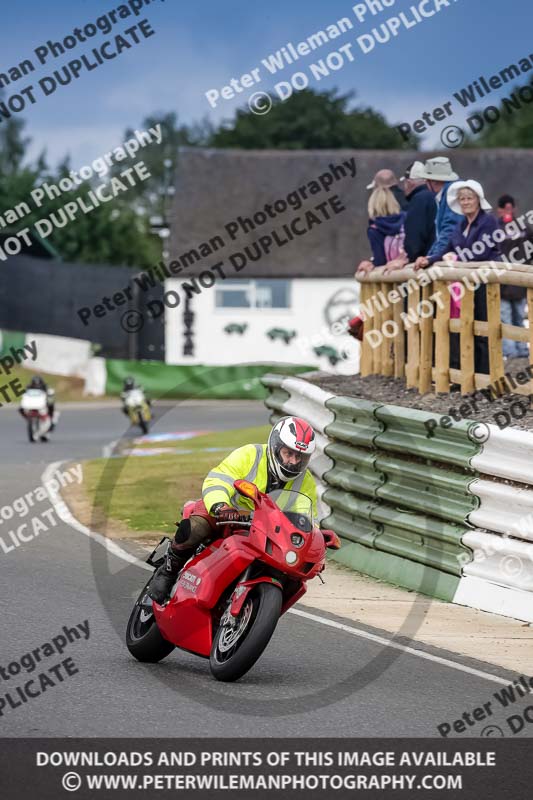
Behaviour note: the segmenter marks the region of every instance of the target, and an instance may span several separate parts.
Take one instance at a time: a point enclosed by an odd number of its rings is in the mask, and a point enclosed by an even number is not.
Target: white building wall
[[[216,306],[216,286],[206,289],[191,299],[191,306],[195,316],[193,325],[194,357],[183,356],[183,322],[184,300],[180,280],[167,280],[165,286],[166,291],[175,291],[182,298],[177,309],[166,309],[166,361],[171,364],[191,364],[224,365],[244,363],[283,363],[310,365],[332,373],[353,374],[359,371],[359,344],[345,333],[340,335],[330,329],[334,321],[352,317],[357,311],[359,299],[359,285],[351,279],[295,279],[290,281],[290,308],[220,308]],[[266,334],[274,328],[296,333],[288,345],[281,338],[272,340]],[[331,364],[327,354],[316,354],[313,349],[321,346],[332,347],[342,359],[335,365]],[[232,324],[247,326],[244,334],[226,332],[225,327]],[[225,288],[225,282],[219,282],[218,287]]]

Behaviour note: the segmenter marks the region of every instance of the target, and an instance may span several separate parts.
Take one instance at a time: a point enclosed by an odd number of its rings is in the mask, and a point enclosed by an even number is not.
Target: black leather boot
[[[178,554],[170,549],[162,565],[156,571],[147,591],[149,596],[160,605],[169,599],[170,593],[180,571],[191,556],[191,552],[185,551]]]

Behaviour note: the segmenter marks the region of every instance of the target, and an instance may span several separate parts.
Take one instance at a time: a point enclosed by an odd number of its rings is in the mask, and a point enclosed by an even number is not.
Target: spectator
[[[514,219],[515,215],[516,206],[514,198],[508,194],[503,194],[498,201],[497,212],[497,217],[505,223],[511,222]]]
[[[515,326],[524,327],[524,318],[528,288],[501,284],[501,319],[503,323]],[[500,245],[503,254],[509,260],[512,251],[526,240],[531,237],[532,231],[528,230],[512,236],[507,233],[506,226],[515,220],[516,212],[515,198],[507,194],[499,198],[496,212],[499,226],[506,234],[506,238]],[[503,339],[503,358],[528,357],[528,348],[526,342],[518,342],[508,339]],[[518,256],[518,261],[522,256],[521,252]]]
[[[423,269],[440,260],[449,247],[450,238],[453,232],[464,219],[461,213],[456,213],[450,206],[448,199],[450,189],[459,178],[457,174],[453,171],[449,159],[445,157],[437,157],[426,161],[421,175],[427,182],[428,188],[436,195],[437,207],[435,223],[436,229],[436,238],[425,256],[419,256],[416,260],[414,270]]]
[[[395,174],[392,170],[384,169],[377,172],[372,182],[367,187],[368,190],[373,190],[377,188],[385,188],[390,189],[399,205],[401,210],[406,210],[407,206],[407,203],[404,191],[400,186]]]
[[[404,229],[405,213],[401,211],[397,201],[389,188],[375,188],[369,199],[368,206],[369,222],[367,233],[372,252],[372,257],[361,262],[358,267],[357,272],[367,273],[376,267],[385,266],[389,261],[403,256]]]
[[[492,235],[498,226],[493,216],[486,213],[492,208],[485,198],[482,186],[475,180],[455,182],[448,191],[447,200],[451,210],[457,215],[463,217],[463,221],[457,226],[449,241],[449,250],[456,251],[447,255],[455,256],[460,251],[462,261],[470,262],[501,261],[501,252]],[[489,373],[489,362],[487,337],[474,336],[475,373]],[[487,321],[487,297],[485,284],[480,284],[475,288],[474,301],[474,318],[478,321]],[[484,246],[479,255],[473,252],[473,245],[479,242]],[[451,367],[455,365],[452,352]]]
[[[424,171],[424,164],[419,161],[415,161],[408,167],[402,180],[408,203],[405,222],[405,238],[404,245],[405,255],[403,259],[397,259],[388,263],[385,270],[387,272],[404,267],[407,263],[414,263],[418,257],[426,254],[430,249],[435,239],[435,216],[436,208],[434,195],[428,188],[422,175]]]

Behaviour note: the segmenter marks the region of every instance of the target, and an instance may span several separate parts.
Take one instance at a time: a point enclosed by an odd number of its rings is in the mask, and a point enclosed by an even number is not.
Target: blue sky
[[[136,18],[121,19],[110,34],[96,36],[5,89],[4,98],[48,74],[145,17],[157,34],[91,72],[82,72],[80,78],[46,98],[38,91],[38,102],[24,111],[28,134],[33,138],[32,153],[46,149],[52,163],[69,151],[74,166],[83,164],[120,143],[125,126],[139,126],[144,116],[159,111],[177,111],[180,121],[187,124],[206,116],[216,122],[232,116],[242,99],[223,101],[215,111],[206,102],[205,91],[221,87],[261,64],[261,60],[289,42],[297,43],[345,16],[353,22],[355,28],[301,60],[278,76],[271,76],[261,67],[262,82],[241,97],[260,89],[272,92],[273,85],[317,60],[347,43],[352,43],[355,60],[319,83],[311,77],[309,86],[356,91],[356,104],[369,105],[382,112],[390,123],[409,122],[450,99],[453,93],[481,75],[489,76],[533,52],[531,0],[512,0],[508,4],[491,0],[450,0],[450,7],[408,30],[402,28],[396,38],[364,55],[356,43],[357,37],[402,11],[409,15],[409,8],[422,0],[398,0],[383,12],[360,23],[352,12],[353,3],[336,0],[268,0],[264,2],[209,0],[188,5],[177,0],[156,0]],[[73,30],[120,6],[120,0],[83,0],[27,0],[22,4],[7,4],[2,13],[1,73],[28,57],[38,66],[33,50],[48,40],[61,40]],[[492,94],[488,104],[509,93],[509,86]],[[429,138],[425,145],[432,146],[436,138]],[[462,124],[458,115],[453,121]]]

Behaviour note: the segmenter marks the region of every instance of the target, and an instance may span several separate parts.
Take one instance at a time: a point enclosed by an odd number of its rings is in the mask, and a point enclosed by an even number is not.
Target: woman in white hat
[[[474,180],[454,182],[448,193],[448,202],[451,209],[466,218],[457,227],[451,237],[449,251],[443,259],[457,259],[458,263],[469,262],[501,261],[501,251],[493,235],[498,227],[496,219],[487,213],[492,207],[485,198],[481,184]],[[477,321],[487,321],[487,301],[485,284],[469,285],[469,280],[465,279],[466,287],[475,290],[474,301],[474,316]],[[475,371],[481,373],[489,373],[488,343],[486,337],[475,337]],[[458,357],[452,346],[452,362]]]

